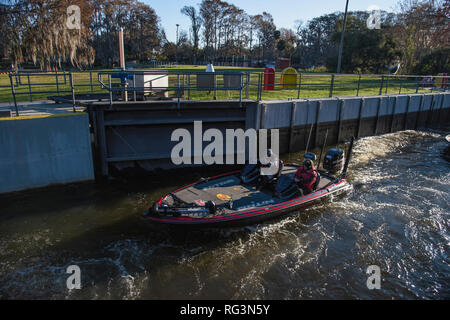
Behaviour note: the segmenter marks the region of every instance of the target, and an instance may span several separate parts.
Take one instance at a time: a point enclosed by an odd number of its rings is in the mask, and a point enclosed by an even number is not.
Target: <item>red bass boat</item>
[[[340,149],[331,149],[325,157],[323,166],[324,170],[319,171],[319,178],[312,193],[304,195],[302,193],[294,182],[295,173],[300,166],[296,164],[284,164],[278,177],[263,186],[260,183],[260,174],[258,165],[248,165],[241,171],[236,171],[201,180],[174,191],[160,199],[145,213],[145,217],[151,222],[171,225],[192,226],[222,227],[247,225],[257,223],[305,208],[331,196],[341,194],[349,190],[351,186],[346,180],[348,166],[350,161],[353,144],[352,138],[348,151],[348,155],[345,160],[344,151]]]

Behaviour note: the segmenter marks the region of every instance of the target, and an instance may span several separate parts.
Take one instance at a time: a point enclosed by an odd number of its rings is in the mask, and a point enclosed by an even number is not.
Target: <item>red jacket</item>
[[[297,171],[295,177],[295,181],[301,183],[302,187],[306,188],[309,192],[313,192],[313,187],[317,179],[318,173],[316,169],[314,168],[308,170],[303,166],[301,166]]]

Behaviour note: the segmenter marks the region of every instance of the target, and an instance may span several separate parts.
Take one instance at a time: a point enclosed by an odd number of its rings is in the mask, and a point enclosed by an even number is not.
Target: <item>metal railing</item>
[[[399,75],[349,74],[309,73],[285,74],[284,76],[291,76],[296,79],[284,83],[282,79],[283,73],[275,73],[257,73],[257,82],[251,81],[249,86],[255,86],[257,91],[257,100],[262,100],[266,97],[271,98],[278,93],[282,93],[283,97],[289,99],[305,97],[309,97],[358,96],[362,93],[366,95],[378,95],[394,93],[418,93],[420,90],[428,92],[450,90],[450,76],[431,76]],[[264,81],[266,77],[274,76],[275,80],[271,81]],[[310,94],[312,90],[320,93],[317,95]]]
[[[26,97],[32,102],[35,98],[40,99],[48,94],[67,95],[75,111],[76,94],[93,94],[100,93],[108,97],[112,105],[113,98],[120,96],[135,101],[153,94],[163,94],[165,98],[195,100],[226,99],[251,99],[255,100],[274,99],[298,99],[306,97],[321,97],[375,95],[445,91],[450,89],[450,76],[379,75],[369,74],[344,74],[312,73],[282,74],[281,72],[269,73],[250,71],[243,69],[243,71],[218,71],[211,73],[197,71],[175,70],[133,70],[58,72],[48,72],[32,71],[0,74],[0,97],[11,97],[14,102],[17,114],[17,100]],[[136,82],[136,78],[148,76],[154,79]],[[162,78],[166,78],[167,83],[155,85]]]
[[[16,116],[19,116],[17,101],[17,96],[24,95],[28,95],[31,103],[33,100],[33,94],[46,94],[57,93],[58,95],[62,93],[72,93],[72,102],[73,112],[75,112],[75,90],[72,73],[51,73],[29,72],[25,73],[21,72],[9,73],[10,86],[15,108]],[[46,82],[32,81],[32,77],[47,78],[55,78],[55,82]],[[39,88],[46,88],[56,85],[56,90],[50,90],[52,89],[33,91],[32,86],[39,86]],[[27,91],[17,91],[21,87],[26,87]],[[27,82],[22,81],[23,76],[27,78]],[[58,81],[61,76],[64,80],[64,82]],[[67,77],[69,80],[69,84],[67,83]],[[69,85],[70,89],[65,89]],[[13,78],[16,80],[14,84]],[[61,90],[59,86],[65,86],[61,88]]]
[[[188,100],[203,100],[212,98],[209,94],[213,92],[213,99],[217,99],[219,92],[236,92],[236,94],[231,94],[231,98],[242,100],[242,98],[259,100],[268,99],[299,99],[303,97],[324,97],[392,94],[444,91],[450,89],[450,76],[419,76],[397,75],[349,74],[302,73],[294,74],[295,80],[283,81],[282,77],[290,76],[282,73],[245,72],[219,71],[214,73],[181,71],[125,71],[133,79],[133,75],[158,75],[168,77],[168,84],[160,87],[150,84],[138,87],[128,79],[127,85],[114,83],[110,78],[106,83],[103,77],[117,75],[121,71],[111,72],[99,72],[98,76],[101,87],[109,92],[133,92],[133,100],[136,100],[136,92],[161,91],[172,92],[171,97],[178,99],[182,96]],[[238,77],[238,84],[230,85],[230,77]],[[210,85],[205,85],[204,80],[209,78]],[[273,75],[272,83],[265,79]],[[224,99],[230,98],[229,93]]]
[[[158,61],[154,61],[146,64],[149,68],[173,68],[179,65],[178,64],[177,62]]]
[[[160,92],[166,93],[173,92],[172,97],[177,99],[179,103],[182,96],[191,101],[191,92],[204,92],[213,93],[213,99],[216,100],[218,91],[224,91],[228,92],[233,91],[239,92],[239,100],[242,104],[243,95],[243,91],[247,89],[246,94],[248,98],[249,80],[249,75],[244,72],[202,72],[158,71],[130,71],[109,72],[98,72],[98,80],[102,87],[109,92],[111,106],[113,102],[112,95],[113,92],[122,92],[124,97],[128,97],[128,93],[132,93],[134,102],[139,94],[141,96],[151,93]],[[120,79],[120,83],[113,82],[113,79]],[[137,78],[141,79],[137,84]]]

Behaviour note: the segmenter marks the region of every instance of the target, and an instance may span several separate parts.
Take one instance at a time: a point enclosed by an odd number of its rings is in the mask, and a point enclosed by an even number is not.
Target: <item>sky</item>
[[[326,14],[345,10],[345,0],[226,0],[231,3],[244,10],[251,15],[259,14],[265,11],[271,13],[277,28],[294,28],[296,20],[301,20],[305,22],[313,18]],[[190,25],[189,18],[180,13],[181,8],[186,5],[197,7],[201,0],[141,0],[152,7],[156,12],[160,19],[162,27],[165,29],[167,37],[170,41],[176,41],[176,24],[180,24],[180,30],[184,30],[188,32]],[[366,10],[371,6],[378,6],[381,10],[390,11],[396,11],[396,6],[399,0],[349,0],[349,11]]]

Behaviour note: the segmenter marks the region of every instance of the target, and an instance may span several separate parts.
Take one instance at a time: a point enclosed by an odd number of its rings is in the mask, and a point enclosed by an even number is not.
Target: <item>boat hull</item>
[[[272,205],[268,205],[232,213],[215,216],[210,216],[201,218],[185,217],[187,216],[176,217],[151,215],[147,215],[147,220],[153,223],[177,226],[196,227],[232,227],[249,225],[259,223],[286,215],[304,210],[306,208],[319,202],[344,193],[351,188],[350,184],[344,179],[338,179],[329,185],[314,192],[308,195],[292,199]],[[158,201],[159,205],[167,196]],[[196,183],[180,189],[178,191],[196,184]],[[234,172],[229,174],[230,176],[237,174]]]

